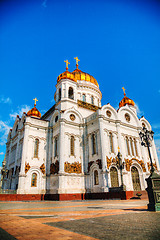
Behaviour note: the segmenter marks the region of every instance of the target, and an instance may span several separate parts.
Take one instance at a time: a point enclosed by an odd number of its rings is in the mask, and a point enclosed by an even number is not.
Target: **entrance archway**
[[[139,177],[139,173],[137,168],[133,166],[131,169],[132,178],[133,188],[134,191],[140,191],[141,189],[140,181]]]
[[[115,167],[111,167],[110,169],[110,173],[111,185],[112,189],[114,187],[119,187],[118,174],[117,169]]]

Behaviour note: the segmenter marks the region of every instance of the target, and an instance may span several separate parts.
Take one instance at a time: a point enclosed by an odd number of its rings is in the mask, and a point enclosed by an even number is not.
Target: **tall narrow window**
[[[113,138],[113,135],[110,131],[109,135],[110,147],[111,154],[112,153],[114,153]]]
[[[96,154],[96,136],[94,132],[91,137],[92,143],[92,155]]]
[[[54,143],[54,157],[58,156],[57,155],[58,143],[58,142],[57,138],[55,138]]]
[[[128,137],[126,137],[126,143],[127,151],[128,155],[130,155],[130,151],[129,144]]]
[[[37,158],[38,158],[38,154],[39,146],[39,139],[37,139],[35,140],[34,153],[34,157]]]
[[[132,155],[132,156],[136,155],[134,153],[133,142],[132,138],[130,138],[130,143]]]
[[[96,169],[94,172],[94,185],[99,185],[98,172]]]
[[[74,156],[74,136],[71,136],[70,143],[70,155]]]
[[[82,101],[86,102],[86,95],[84,93],[82,96]]]
[[[61,99],[61,88],[59,88],[59,89],[58,101],[62,100]]]
[[[72,86],[71,88],[70,86],[68,92],[68,96],[70,99],[74,99],[74,94]]]
[[[91,96],[91,104],[95,105],[94,104],[94,98],[95,97]]]
[[[134,139],[134,144],[136,156],[138,156],[138,152],[137,147],[136,139]]]
[[[37,187],[37,175],[38,174],[34,173],[32,175],[31,183],[31,187]]]

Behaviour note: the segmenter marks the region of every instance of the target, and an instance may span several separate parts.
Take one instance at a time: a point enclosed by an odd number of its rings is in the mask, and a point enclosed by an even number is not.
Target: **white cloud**
[[[137,103],[135,103],[135,105],[137,112],[138,117],[140,117],[144,115],[144,112],[140,110],[140,109]]]
[[[0,155],[4,155],[4,152],[0,152]]]
[[[10,118],[14,120],[17,116],[18,115],[21,117],[23,114],[23,112],[27,112],[26,113],[32,108],[30,106],[26,105],[22,105],[20,108],[19,106],[17,111],[10,114],[9,113]]]
[[[160,123],[154,123],[156,124],[152,124],[152,127],[156,129],[159,129],[160,127]]]
[[[45,0],[42,2],[42,5],[45,9],[47,6],[47,0]]]
[[[7,104],[8,102],[8,104],[12,103],[11,99],[9,97],[5,98],[6,97],[2,96],[0,98],[0,103],[4,103]]]
[[[11,128],[9,125],[6,125],[8,124],[0,120],[0,132],[2,136],[0,138],[0,145],[4,145],[6,142],[9,131]]]

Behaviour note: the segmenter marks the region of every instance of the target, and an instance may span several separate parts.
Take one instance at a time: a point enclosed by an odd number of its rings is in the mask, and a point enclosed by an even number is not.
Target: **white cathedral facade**
[[[134,101],[126,97],[125,90],[123,99],[120,101],[118,111],[109,104],[101,106],[101,101],[102,95],[97,82],[94,77],[81,71],[78,67],[78,58],[76,58],[77,63],[76,68],[73,72],[68,72],[68,61],[66,61],[66,71],[59,75],[57,79],[56,90],[54,97],[55,101],[55,105],[42,116],[36,107],[36,98],[34,107],[27,113],[23,113],[22,117],[17,116],[13,127],[8,136],[6,147],[6,172],[3,182],[3,188],[8,189],[17,190],[17,194],[56,194],[68,196],[75,196],[76,194],[95,193],[106,193],[114,189],[118,189],[122,184],[122,179],[126,191],[143,191],[147,187],[145,179],[150,175],[150,162],[147,148],[141,145],[139,133],[144,125],[149,131],[152,127],[144,117],[138,119]],[[151,148],[150,148],[154,166],[159,172],[159,165],[155,145],[153,139]],[[117,157],[118,151],[122,154],[122,170],[120,170],[119,161]]]

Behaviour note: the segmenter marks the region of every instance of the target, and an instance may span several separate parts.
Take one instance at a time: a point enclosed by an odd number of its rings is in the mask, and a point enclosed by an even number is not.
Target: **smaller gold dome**
[[[36,101],[39,101],[36,99],[37,98],[33,99],[35,102],[34,107],[26,113],[28,114],[26,115],[36,117],[38,118],[41,118],[41,114],[36,107]]]
[[[126,96],[125,92],[124,94],[124,98],[120,101],[119,105],[119,109],[120,108],[126,105],[126,104],[134,106],[135,105],[134,101],[130,99],[127,97]]]

